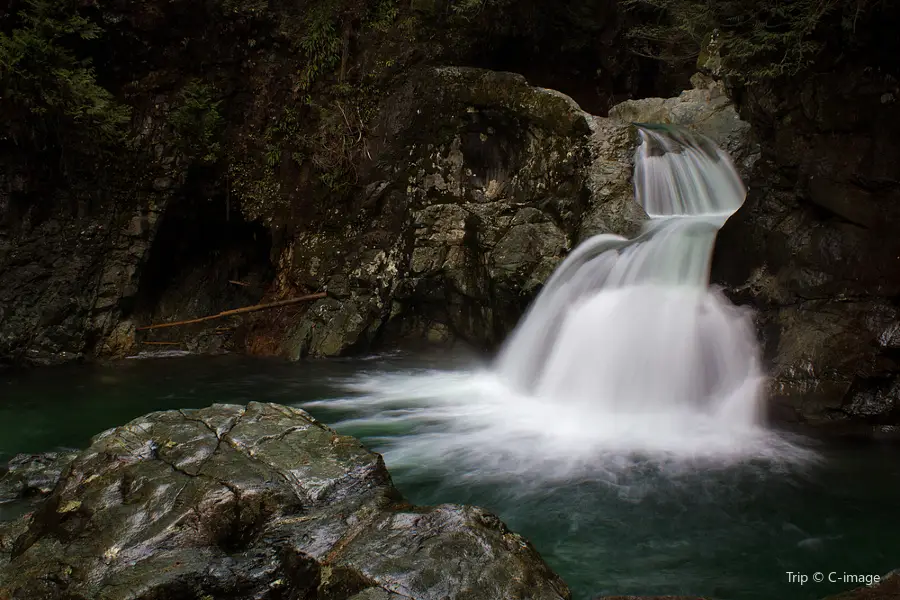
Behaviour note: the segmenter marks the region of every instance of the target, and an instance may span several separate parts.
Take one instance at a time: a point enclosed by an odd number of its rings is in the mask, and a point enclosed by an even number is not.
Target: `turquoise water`
[[[401,466],[388,464],[399,488],[416,504],[456,502],[481,505],[500,515],[512,528],[530,539],[548,562],[569,584],[578,600],[604,594],[697,594],[727,600],[809,600],[854,587],[854,583],[792,583],[786,573],[882,574],[900,566],[900,524],[895,517],[900,501],[900,450],[893,446],[870,444],[815,446],[822,460],[801,467],[769,464],[764,459],[727,467],[686,469],[673,474],[651,461],[638,461],[606,478],[576,476],[547,483],[524,474],[503,478],[494,473],[489,477],[448,460]],[[314,361],[296,364],[228,356],[133,360],[113,364],[52,368],[16,373],[0,373],[0,461],[16,453],[85,446],[92,435],[154,410],[205,406],[214,402],[237,403],[268,401],[301,406],[307,402],[348,395],[342,385],[359,372],[380,373],[459,367],[469,359],[448,360],[448,356],[416,357],[396,355],[365,360]],[[390,449],[393,436],[411,433],[400,421],[397,427],[380,431],[347,425],[341,432],[357,435],[376,451]],[[315,405],[308,410],[329,424],[353,417],[352,410]]]

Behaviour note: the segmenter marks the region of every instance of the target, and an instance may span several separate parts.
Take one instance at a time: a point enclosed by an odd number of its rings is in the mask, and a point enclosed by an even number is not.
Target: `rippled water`
[[[615,446],[616,435],[580,436],[564,413],[534,410],[513,394],[489,392],[495,383],[469,357],[412,357],[397,355],[363,360],[336,360],[295,364],[235,357],[194,357],[48,369],[0,375],[0,460],[18,452],[37,452],[60,446],[83,447],[92,435],[152,410],[203,406],[216,402],[270,401],[301,406],[345,433],[360,436],[371,448],[384,453],[398,487],[415,503],[463,502],[486,506],[529,539],[583,600],[599,594],[703,594],[722,599],[813,599],[854,586],[788,582],[787,572],[829,571],[880,574],[900,566],[900,526],[895,517],[900,501],[900,451],[895,447],[875,444],[822,446],[783,436],[763,437],[732,457],[699,445],[694,452],[673,455],[664,435],[654,439],[656,428],[639,420],[605,425],[647,435],[642,452]],[[522,450],[529,444],[504,445],[479,428],[485,415],[509,417],[498,435],[530,440],[531,456]],[[416,394],[408,388],[412,381],[421,387]]]

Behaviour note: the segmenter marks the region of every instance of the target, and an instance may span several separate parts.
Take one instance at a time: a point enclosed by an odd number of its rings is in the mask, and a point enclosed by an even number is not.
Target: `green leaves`
[[[705,52],[710,39],[715,39],[722,62],[723,74],[743,82],[795,75],[810,65],[822,49],[824,41],[815,34],[832,14],[851,5],[857,15],[871,0],[760,0],[622,0],[622,6],[638,18],[639,24],[631,28],[628,34],[638,53],[674,63],[695,60]]]
[[[223,154],[220,139],[224,121],[219,111],[221,100],[215,100],[215,89],[197,80],[190,80],[179,95],[179,105],[169,114],[169,121],[176,133],[181,150],[187,157],[208,164],[216,163]]]
[[[79,52],[81,43],[99,38],[102,28],[77,12],[79,8],[69,0],[29,0],[16,16],[12,30],[0,31],[0,108],[4,114],[12,116],[2,131],[5,137],[10,138],[18,145],[30,145],[39,150],[51,144],[64,144],[80,154],[98,153],[102,146],[124,141],[130,116],[129,108],[118,103],[112,95],[98,83],[89,59]]]
[[[300,89],[307,91],[321,75],[335,69],[341,58],[342,42],[338,29],[337,9],[327,2],[312,9],[307,20],[305,32],[298,41],[298,45],[306,59],[306,63],[300,74]]]

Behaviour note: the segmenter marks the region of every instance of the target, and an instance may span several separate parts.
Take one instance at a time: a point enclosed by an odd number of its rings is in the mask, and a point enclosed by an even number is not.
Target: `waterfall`
[[[610,234],[594,236],[575,249],[550,278],[538,298],[504,346],[495,369],[517,392],[582,406],[600,415],[639,414],[716,417],[751,424],[757,421],[762,379],[755,335],[748,317],[709,287],[710,262],[717,231],[743,203],[746,191],[729,157],[705,137],[677,128],[639,125],[640,143],[635,154],[635,198],[650,217],[641,234],[633,240]]]
[[[461,370],[452,368],[363,373],[342,384],[351,394],[346,398],[309,403],[309,408],[353,415],[335,426],[350,434],[375,435],[390,466],[429,471],[446,469],[458,477],[497,478],[534,482],[585,476],[619,485],[650,464],[679,472],[696,464],[725,466],[751,459],[797,462],[812,456],[783,435],[763,427],[760,408],[764,381],[754,329],[747,312],[734,306],[709,284],[710,259],[718,230],[744,201],[746,191],[729,157],[707,138],[673,127],[638,125],[640,143],[635,153],[634,196],[650,218],[635,240],[603,233],[584,241],[558,266],[489,369]]]

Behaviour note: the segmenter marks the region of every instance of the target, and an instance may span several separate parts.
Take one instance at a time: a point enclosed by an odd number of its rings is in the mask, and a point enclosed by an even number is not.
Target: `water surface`
[[[790,584],[787,571],[882,574],[900,565],[900,527],[895,514],[900,502],[900,454],[895,447],[874,444],[813,447],[820,460],[795,462],[762,455],[744,461],[668,463],[654,458],[606,452],[596,463],[549,477],[537,446],[532,471],[520,451],[480,468],[468,453],[411,453],[410,440],[439,434],[449,408],[410,401],[381,405],[379,418],[373,419],[372,393],[359,384],[389,375],[436,385],[475,371],[459,371],[470,359],[441,355],[426,357],[396,355],[363,360],[329,360],[295,364],[230,356],[124,361],[116,364],[52,368],[0,375],[0,461],[18,452],[38,452],[60,447],[85,447],[92,435],[153,410],[263,401],[304,406],[317,417],[363,439],[373,449],[384,453],[398,487],[416,504],[457,502],[481,505],[500,515],[510,526],[530,539],[548,562],[568,582],[579,600],[602,594],[699,594],[724,599],[814,599],[855,586],[848,584]],[[550,409],[542,417],[551,428],[555,417]],[[440,394],[435,388],[420,395]]]

